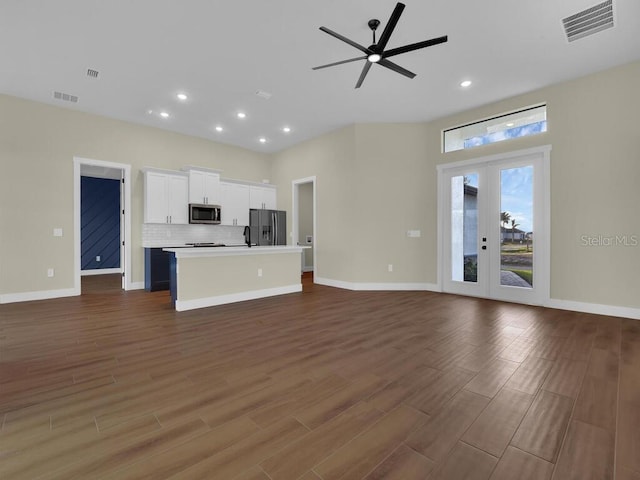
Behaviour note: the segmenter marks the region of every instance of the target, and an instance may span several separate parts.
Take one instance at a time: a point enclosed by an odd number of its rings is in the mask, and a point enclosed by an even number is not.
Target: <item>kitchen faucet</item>
[[[250,226],[246,226],[245,225],[243,234],[245,238],[245,242],[249,248],[250,246],[251,248],[251,231]]]

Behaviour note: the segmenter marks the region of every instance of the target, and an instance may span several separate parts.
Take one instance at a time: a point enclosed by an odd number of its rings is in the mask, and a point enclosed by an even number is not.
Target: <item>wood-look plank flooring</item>
[[[0,306],[0,479],[72,479],[379,480],[573,480],[640,480],[640,321],[584,314],[426,292],[353,292],[315,285],[306,274],[301,293],[181,313],[171,310],[167,292],[121,292],[118,276],[83,277],[83,296]]]

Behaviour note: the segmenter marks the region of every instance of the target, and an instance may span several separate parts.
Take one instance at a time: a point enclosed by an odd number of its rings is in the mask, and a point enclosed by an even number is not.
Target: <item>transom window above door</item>
[[[513,112],[498,115],[488,119],[481,120],[449,129],[443,131],[443,153],[466,149],[511,139],[539,134],[547,131],[546,104],[526,108]]]

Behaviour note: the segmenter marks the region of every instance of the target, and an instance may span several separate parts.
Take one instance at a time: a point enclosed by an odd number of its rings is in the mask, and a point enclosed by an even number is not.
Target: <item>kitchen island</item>
[[[171,253],[171,270],[170,287],[172,303],[177,311],[182,311],[302,291],[301,276],[301,254],[305,246],[238,246],[236,247],[180,248],[167,248],[163,250]]]

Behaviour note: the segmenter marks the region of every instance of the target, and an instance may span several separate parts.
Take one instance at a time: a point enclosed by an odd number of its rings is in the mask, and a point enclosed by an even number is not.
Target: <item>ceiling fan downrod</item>
[[[380,25],[380,21],[377,19],[372,19],[368,21],[368,25],[371,30],[372,30],[373,38],[373,43],[375,46],[376,42],[376,30],[379,25]]]

